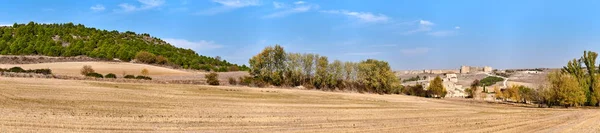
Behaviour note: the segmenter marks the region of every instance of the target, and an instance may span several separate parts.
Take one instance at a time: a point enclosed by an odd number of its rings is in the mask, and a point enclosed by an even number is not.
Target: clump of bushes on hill
[[[139,75],[135,77],[135,79],[148,80],[152,80],[152,78],[147,76],[146,76]]]
[[[109,78],[116,79],[117,77],[115,74],[111,73],[109,73],[104,76],[102,74],[96,73],[94,69],[90,66],[88,65],[84,65],[82,68],[80,73],[85,76],[87,77],[102,78]],[[148,76],[139,75],[139,76],[130,75],[126,75],[122,78],[129,79],[133,79],[148,80],[152,80],[152,78]],[[144,74],[148,74],[148,70],[145,69],[141,71]]]
[[[134,79],[137,78],[133,75],[127,75],[122,78],[130,79]]]
[[[206,83],[210,85],[218,85],[220,84],[218,78],[218,74],[214,72],[212,72],[210,73],[205,75]]]
[[[111,73],[107,74],[103,77],[107,78],[111,78],[116,79],[117,77],[115,74]]]
[[[5,69],[0,68],[0,72],[6,72],[23,73],[32,73],[48,75],[52,74],[52,73],[51,69],[32,69],[26,70],[20,67],[11,67],[13,68]]]
[[[98,73],[93,72],[92,73],[88,73],[84,76],[88,77],[99,78],[104,78],[104,76],[103,75]]]

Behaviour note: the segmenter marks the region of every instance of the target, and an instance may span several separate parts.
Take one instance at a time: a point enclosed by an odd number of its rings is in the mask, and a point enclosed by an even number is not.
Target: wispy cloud
[[[423,32],[431,31],[433,25],[434,26],[435,24],[433,22],[425,20],[419,20],[414,22],[419,22],[417,23],[418,27],[416,29],[410,30],[403,33],[403,34],[407,35],[416,33]]]
[[[187,48],[200,51],[204,50],[208,50],[221,48],[224,46],[219,44],[218,44],[213,41],[200,40],[200,41],[195,42],[183,39],[167,38],[166,38],[162,40],[164,40],[169,43],[173,45],[178,47]]]
[[[301,1],[296,1],[298,2],[295,2],[293,3],[298,5],[299,4],[305,4],[307,2]]]
[[[457,26],[453,27],[458,30],[459,29],[461,29],[461,27]]]
[[[428,52],[429,52],[430,49],[429,48],[417,47],[419,48],[403,49],[399,51],[404,55],[411,55],[424,54]]]
[[[385,15],[381,14],[375,14],[368,12],[356,12],[344,10],[329,10],[325,11],[320,11],[324,13],[338,14],[345,15],[359,20],[363,22],[387,22],[390,18]]]
[[[442,37],[454,35],[456,34],[456,31],[448,30],[442,30],[444,31],[439,31],[429,32],[428,35],[439,37]]]
[[[263,16],[263,18],[271,18],[284,17],[293,14],[307,12],[316,9],[320,8],[319,7],[318,5],[310,4],[306,4],[306,3],[302,1],[301,4],[293,4],[296,6],[290,7],[289,7],[284,3],[275,2],[273,3],[275,8],[278,9],[283,9],[281,10],[276,12]],[[294,2],[297,3],[299,2]]]
[[[261,3],[257,0],[213,0],[211,1],[219,4],[222,6],[212,8],[202,11],[198,12],[198,14],[203,15],[212,15],[221,13],[228,12],[235,9],[252,6],[259,6],[260,4]]]
[[[105,8],[102,4],[98,4],[90,7],[91,10],[97,12],[106,10],[105,9]]]
[[[129,12],[145,10],[156,8],[161,6],[166,2],[163,0],[139,0],[137,1],[141,4],[138,6],[137,6],[127,3],[122,3],[118,5],[121,9],[119,10],[114,10],[116,11],[125,12]]]
[[[363,56],[374,55],[378,55],[382,53],[383,52],[352,52],[350,53],[345,53],[344,55],[359,56]]]
[[[287,6],[285,4],[280,2],[275,2],[274,0],[273,5],[275,9],[285,8]]]

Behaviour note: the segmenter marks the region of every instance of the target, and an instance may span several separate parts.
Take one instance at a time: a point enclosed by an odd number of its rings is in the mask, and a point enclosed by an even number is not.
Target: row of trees
[[[222,71],[229,70],[230,66],[235,66],[239,70],[248,70],[248,67],[229,63],[225,60],[200,55],[190,49],[177,48],[158,38],[152,37],[148,34],[138,34],[129,31],[124,32],[101,30],[93,28],[88,28],[81,24],[75,25],[73,23],[59,24],[40,24],[31,22],[27,24],[16,24],[6,27],[0,27],[0,54],[7,55],[35,55],[58,56],[72,56],[85,55],[90,57],[111,60],[115,58],[125,61],[129,61],[133,59],[142,51],[156,55],[154,59],[147,60],[142,62],[151,63],[168,64],[184,68],[195,69],[201,69],[215,71]]]
[[[344,62],[337,60],[330,62],[328,57],[314,54],[286,53],[283,47],[279,45],[266,47],[261,53],[256,55],[249,60],[250,68],[250,72],[254,80],[258,80],[274,86],[302,86],[310,88],[315,88],[323,90],[346,90],[346,89],[355,91],[385,94],[396,93],[400,93],[400,84],[399,79],[395,76],[387,62],[373,59],[365,60],[357,63],[353,62]]]

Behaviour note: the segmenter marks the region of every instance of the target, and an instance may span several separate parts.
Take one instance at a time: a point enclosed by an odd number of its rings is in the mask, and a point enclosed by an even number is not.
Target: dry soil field
[[[463,100],[437,99],[428,99],[408,96],[363,94],[263,88],[231,87],[219,87],[188,85],[144,84],[62,80],[52,79],[10,78],[0,77],[0,132],[130,132],[134,131],[145,132],[314,132],[522,132],[600,132],[600,111],[593,109],[547,109],[520,107],[496,104],[476,103]]]

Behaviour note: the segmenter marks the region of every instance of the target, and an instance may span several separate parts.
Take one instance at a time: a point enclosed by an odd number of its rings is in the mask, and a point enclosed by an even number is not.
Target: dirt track
[[[444,100],[395,95],[382,95],[278,89],[265,89],[241,87],[218,87],[185,85],[135,84],[47,79],[11,78],[0,78],[0,132],[128,132],[132,131],[179,132],[183,131],[202,132],[600,132],[600,112],[596,109],[548,109],[517,107],[506,105],[474,103],[463,100]]]

